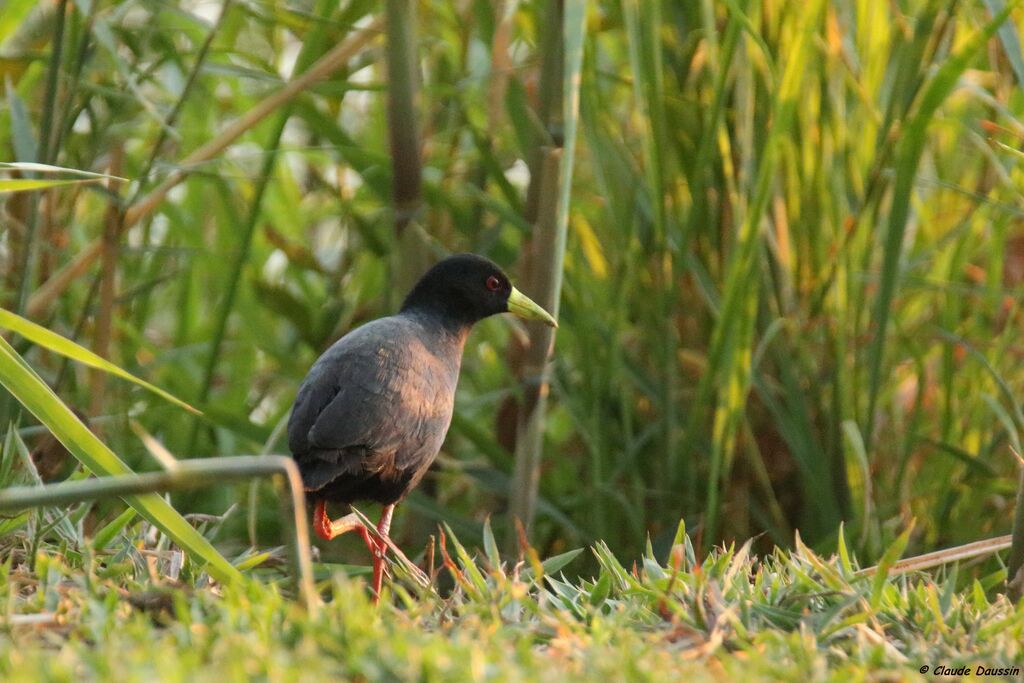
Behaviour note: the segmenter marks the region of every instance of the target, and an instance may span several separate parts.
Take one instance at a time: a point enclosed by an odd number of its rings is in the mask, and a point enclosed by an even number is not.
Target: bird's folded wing
[[[432,460],[440,446],[451,420],[457,368],[428,350],[421,340],[406,333],[402,323],[389,324],[394,318],[370,323],[332,347],[312,368],[297,396],[289,426],[289,446],[303,470],[304,479],[313,480],[366,468],[418,468],[426,461]],[[322,469],[323,477],[315,476]]]

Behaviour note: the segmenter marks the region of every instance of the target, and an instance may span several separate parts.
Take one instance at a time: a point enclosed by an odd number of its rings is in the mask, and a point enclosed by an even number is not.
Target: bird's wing
[[[363,469],[369,460],[380,460],[380,466],[404,468],[416,464],[423,447],[435,448],[427,457],[432,457],[440,446],[450,421],[454,388],[450,368],[425,347],[408,322],[396,317],[380,319],[355,330],[331,347],[314,365],[299,391],[289,424],[289,446],[311,481]]]

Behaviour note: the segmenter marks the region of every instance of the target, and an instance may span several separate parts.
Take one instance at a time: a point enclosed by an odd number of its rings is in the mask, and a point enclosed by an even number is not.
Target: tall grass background
[[[452,429],[435,471],[399,510],[395,541],[421,549],[438,520],[477,539],[486,516],[527,515],[533,544],[549,555],[599,539],[626,556],[670,545],[681,517],[704,549],[720,540],[756,537],[760,547],[793,544],[795,529],[812,548],[833,550],[841,521],[850,547],[870,562],[916,519],[911,546],[927,549],[1009,532],[1020,467],[1023,377],[1020,300],[1024,289],[1020,11],[1001,0],[639,2],[513,2],[186,2],[7,2],[0,3],[0,160],[44,163],[121,178],[0,196],[3,307],[78,343],[202,410],[202,417],[15,336],[11,348],[135,471],[158,468],[131,421],[179,458],[284,452],[283,425],[298,384],[315,357],[351,327],[394,310],[406,288],[430,260],[453,251],[479,251],[507,267],[528,294],[558,309],[561,324],[548,366],[537,362],[538,332],[498,318],[481,323],[468,345]],[[282,524],[272,487],[256,483],[174,495],[178,510],[219,515],[238,503],[214,540],[224,549],[272,543]],[[59,478],[77,469],[16,400],[4,402],[4,483],[33,480],[17,441],[56,463]],[[108,500],[93,511],[97,528],[122,514],[122,503]]]

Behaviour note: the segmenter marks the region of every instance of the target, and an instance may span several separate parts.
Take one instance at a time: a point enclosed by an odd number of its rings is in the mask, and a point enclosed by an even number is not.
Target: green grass
[[[35,551],[34,570],[5,571],[0,588],[5,607],[0,634],[0,674],[5,681],[98,680],[113,681],[478,680],[746,680],[851,680],[870,673],[892,680],[916,680],[921,666],[1024,668],[1024,609],[989,591],[1006,575],[1000,568],[969,580],[952,568],[935,574],[859,575],[847,556],[821,557],[803,545],[758,559],[747,545],[714,550],[698,563],[690,539],[681,535],[667,557],[617,558],[603,542],[585,551],[600,567],[591,578],[572,579],[575,554],[537,566],[534,549],[528,549],[525,562],[502,561],[491,538],[484,536],[485,551],[472,558],[451,534],[446,544],[454,557],[438,565],[431,589],[400,579],[388,588],[381,608],[371,606],[364,581],[321,566],[326,603],[312,615],[284,597],[274,583],[275,570],[263,569],[262,583],[247,583],[211,592],[186,560],[177,580],[153,575],[165,572],[175,554],[135,525],[125,528],[122,550],[99,552],[47,544]]]
[[[369,3],[237,4],[199,15],[191,4],[133,2],[71,8],[59,23],[51,5],[17,2],[0,26],[0,75],[10,83],[0,115],[0,157],[111,173],[131,181],[78,184],[3,196],[12,238],[2,291],[3,307],[103,355],[107,360],[205,411],[207,423],[24,344],[15,347],[70,406],[112,421],[103,440],[133,468],[148,468],[146,451],[124,426],[128,413],[180,458],[284,450],[275,433],[305,370],[330,341],[367,319],[392,311],[421,262],[448,251],[484,251],[531,284],[543,262],[522,254],[544,237],[530,222],[554,225],[550,245],[565,240],[564,270],[542,287],[557,293],[560,317],[543,438],[516,446],[518,377],[530,373],[517,329],[490,320],[473,334],[444,463],[411,502],[426,521],[395,528],[417,544],[440,519],[475,534],[483,517],[536,498],[533,538],[545,551],[602,538],[618,551],[638,552],[647,532],[662,549],[683,517],[701,544],[758,536],[760,550],[789,542],[796,527],[816,549],[831,550],[841,519],[856,550],[873,559],[916,517],[916,551],[1007,532],[1018,475],[1010,447],[1021,442],[1019,336],[1019,145],[1024,107],[1016,92],[1017,10],[1002,24],[980,5],[924,0],[905,3],[823,2],[814,13],[773,2],[606,5],[557,25],[546,1],[489,8],[416,7],[416,73],[408,73],[409,50],[391,51]],[[544,148],[576,144],[571,184],[524,180],[523,164],[538,178]],[[222,491],[177,497],[183,507],[215,514],[236,501]],[[401,93],[387,90],[387,55],[402,66]],[[388,95],[405,103],[389,125]],[[514,541],[507,524],[495,525],[503,547]],[[239,525],[226,533],[237,544],[251,534]],[[395,214],[396,191],[416,207]],[[544,217],[536,213],[542,188],[551,199]],[[395,189],[393,164],[401,162],[404,181]],[[420,163],[418,188],[405,168]]]

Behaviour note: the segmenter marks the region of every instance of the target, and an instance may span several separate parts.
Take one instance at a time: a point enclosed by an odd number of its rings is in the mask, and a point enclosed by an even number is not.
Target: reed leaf
[[[89,471],[98,476],[107,476],[132,474],[131,469],[112,451],[90,431],[25,362],[6,341],[0,338],[0,381],[13,396],[42,422]],[[144,518],[158,528],[185,551],[215,579],[223,583],[234,583],[242,580],[242,575],[159,494],[125,495],[124,500]]]

